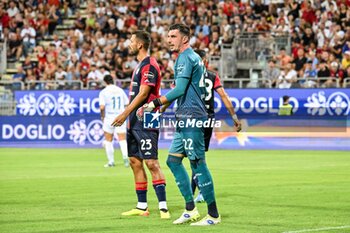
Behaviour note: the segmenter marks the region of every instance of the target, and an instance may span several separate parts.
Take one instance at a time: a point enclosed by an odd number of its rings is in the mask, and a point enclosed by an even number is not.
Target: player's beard
[[[138,54],[139,52],[139,50],[138,49],[134,49],[130,48],[132,49],[129,48],[129,55],[134,56]]]
[[[179,52],[179,47],[174,45],[170,46],[169,45],[171,52],[177,52],[175,53]]]

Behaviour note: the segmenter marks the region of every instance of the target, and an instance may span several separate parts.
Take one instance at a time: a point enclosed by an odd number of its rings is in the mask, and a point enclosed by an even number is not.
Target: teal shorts
[[[175,132],[173,140],[170,148],[169,153],[174,154],[182,154],[188,157],[190,160],[203,159],[205,158],[205,153],[204,132],[204,128],[186,128],[188,129],[181,128],[177,128]]]

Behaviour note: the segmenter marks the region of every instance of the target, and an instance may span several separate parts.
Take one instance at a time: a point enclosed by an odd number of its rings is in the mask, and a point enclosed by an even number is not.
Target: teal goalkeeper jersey
[[[192,48],[187,48],[184,52],[180,53],[175,63],[174,68],[174,75],[175,83],[177,78],[184,78],[189,79],[189,83],[186,89],[185,94],[177,99],[177,105],[176,116],[179,118],[206,118],[207,114],[204,100],[206,92],[204,82],[204,76],[205,68],[202,60],[199,55],[194,52]]]

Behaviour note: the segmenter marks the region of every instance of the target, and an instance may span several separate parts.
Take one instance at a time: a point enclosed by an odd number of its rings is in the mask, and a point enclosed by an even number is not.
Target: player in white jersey
[[[119,143],[124,161],[125,168],[129,166],[129,162],[128,158],[126,136],[126,125],[125,123],[119,127],[115,127],[111,126],[113,121],[118,115],[124,111],[125,107],[128,103],[128,98],[123,89],[114,85],[113,79],[111,75],[104,76],[104,81],[107,86],[100,92],[99,96],[99,100],[101,119],[103,122],[103,127],[105,139],[104,144],[108,161],[105,167],[111,167],[115,166],[114,159],[113,137],[115,132],[117,133]]]

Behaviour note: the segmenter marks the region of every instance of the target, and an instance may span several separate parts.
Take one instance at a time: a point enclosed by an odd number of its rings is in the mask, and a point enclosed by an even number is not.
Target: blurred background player
[[[182,162],[185,155],[190,161],[191,169],[198,178],[198,185],[208,206],[208,215],[199,221],[190,225],[193,226],[207,226],[217,224],[221,222],[221,218],[218,212],[215,198],[213,181],[209,170],[206,164],[205,156],[204,127],[182,127],[178,125],[174,134],[174,137],[169,150],[169,155],[167,160],[167,164],[174,176],[179,189],[185,200],[185,210],[180,217],[173,222],[173,224],[181,224],[197,220],[200,215],[195,205],[189,177]],[[174,24],[169,27],[167,42],[171,51],[179,54],[174,67],[175,75],[174,74],[175,87],[165,95],[146,104],[141,109],[144,111],[150,111],[162,105],[168,106],[175,100],[177,100],[177,107],[175,115],[178,122],[183,121],[183,122],[194,121],[196,122],[208,120],[204,100],[205,96],[204,73],[205,68],[202,59],[193,50],[189,45],[190,35],[190,28],[183,24]]]
[[[129,55],[133,56],[136,55],[139,62],[133,73],[129,91],[130,100],[130,104],[123,113],[116,117],[113,123],[114,126],[121,126],[129,115],[129,120],[127,132],[128,154],[130,160],[130,164],[134,174],[135,184],[138,201],[136,208],[126,212],[121,215],[130,216],[149,216],[147,200],[147,177],[143,163],[144,161],[151,174],[153,186],[155,190],[159,203],[160,215],[161,219],[167,219],[171,217],[167,207],[165,186],[166,186],[165,178],[158,161],[158,146],[159,130],[148,130],[143,128],[143,122],[137,118],[136,111],[140,106],[159,97],[161,79],[159,66],[155,58],[148,55],[148,50],[151,43],[150,34],[144,31],[138,31],[131,35],[129,50]]]
[[[238,118],[236,114],[233,106],[227,94],[220,81],[220,79],[217,73],[208,69],[208,61],[206,57],[206,52],[203,50],[196,50],[195,52],[201,57],[203,61],[206,68],[204,75],[204,80],[206,89],[205,104],[206,110],[207,108],[208,118],[215,118],[214,105],[214,89],[218,93],[230,115],[231,115],[233,121],[237,132],[241,132],[241,123]],[[205,149],[206,153],[209,149],[210,141],[212,134],[213,130],[212,126],[205,129],[205,136],[204,134],[205,141]],[[191,185],[193,194],[194,194],[197,186],[197,178],[193,172],[192,176],[192,180]],[[204,202],[204,199],[200,191],[194,201],[197,202]]]
[[[123,89],[120,88],[115,85],[111,75],[104,76],[104,81],[107,85],[99,94],[99,102],[101,118],[103,125],[104,134],[105,138],[104,145],[108,161],[109,162],[103,166],[108,167],[115,167],[114,158],[114,154],[113,139],[115,131],[118,137],[119,144],[121,149],[122,155],[124,162],[124,166],[128,168],[129,164],[127,153],[126,130],[126,125],[125,123],[119,127],[116,128],[111,125],[113,121],[117,115],[124,111],[125,107],[128,103],[128,99]]]

